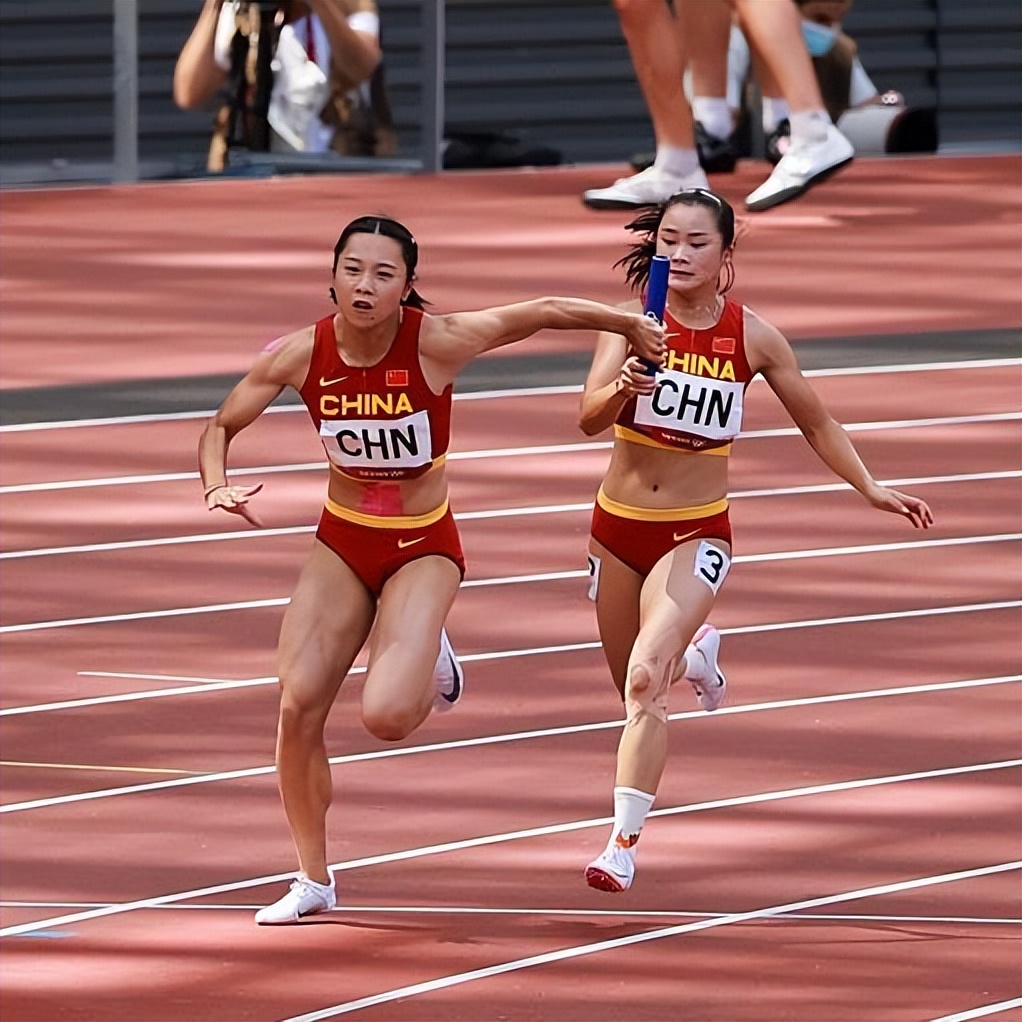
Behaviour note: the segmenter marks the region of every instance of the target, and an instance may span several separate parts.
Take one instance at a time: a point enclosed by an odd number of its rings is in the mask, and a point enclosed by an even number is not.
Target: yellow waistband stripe
[[[700,455],[729,456],[733,443],[729,442],[722,446],[697,450],[672,446],[657,441],[648,437],[643,434],[615,423],[614,434],[616,438],[635,444],[657,448],[683,454]]]
[[[596,498],[598,505],[607,512],[621,518],[644,521],[680,521],[707,518],[721,513],[727,510],[729,503],[726,497],[714,502],[702,505],[671,509],[640,508],[618,502],[607,496],[601,485]]]
[[[405,529],[422,528],[433,524],[443,518],[449,507],[449,500],[445,499],[441,505],[431,511],[421,515],[405,516],[378,516],[363,513],[341,505],[327,498],[325,508],[331,515],[351,523],[376,528]]]

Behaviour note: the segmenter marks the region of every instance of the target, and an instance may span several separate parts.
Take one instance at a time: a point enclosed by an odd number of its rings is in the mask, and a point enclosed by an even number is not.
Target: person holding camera
[[[227,98],[217,112],[207,168],[221,171],[227,164],[230,145],[239,144],[253,151],[320,153],[332,148],[346,155],[391,155],[396,148],[393,121],[383,88],[378,12],[374,0],[204,0],[201,12],[180,53],[174,71],[173,94],[176,105],[184,109],[202,108],[216,93],[226,88]]]

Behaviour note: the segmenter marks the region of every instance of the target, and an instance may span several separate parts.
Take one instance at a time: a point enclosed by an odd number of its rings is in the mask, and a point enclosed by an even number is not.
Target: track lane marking
[[[167,482],[194,482],[200,479],[198,471],[143,474],[1,485],[0,495],[68,490],[127,485],[142,485]],[[547,456],[565,453],[583,453],[612,449],[613,441],[586,441],[579,442],[448,452],[447,461],[465,461],[518,456]],[[1022,413],[1004,412],[964,416],[845,424],[844,429],[854,432],[943,425],[961,425],[1005,422],[1022,418]],[[330,463],[324,461],[292,463],[230,468],[230,477],[308,472],[323,472]],[[776,429],[753,430],[740,434],[739,440],[797,436],[801,434],[795,427],[781,427]],[[848,488],[846,484],[836,484]]]
[[[732,563],[760,563],[848,556],[1019,541],[1022,533],[998,534],[923,540],[909,540],[886,543],[767,552],[756,554],[739,554],[732,559]],[[271,598],[156,610],[21,623],[0,626],[0,634],[31,632],[86,625],[113,623],[286,606],[290,601],[290,597]],[[538,583],[588,578],[588,571],[581,569],[467,580],[461,583],[460,590],[516,584]]]
[[[1022,860],[918,878],[775,905],[582,945],[578,945],[405,986],[289,1018],[283,1022],[317,1022],[370,1007],[526,969],[648,942],[815,908],[962,881],[1022,868]]]
[[[965,370],[1012,367],[1022,365],[1022,358],[993,358],[923,363],[844,367],[803,371],[803,375],[810,378],[899,374],[954,370]],[[54,429],[180,421],[209,418],[215,414],[215,408],[193,412],[159,413],[6,425],[0,426],[0,433],[34,432]],[[455,393],[454,401],[471,401],[540,396],[544,397],[582,393],[582,384]],[[306,411],[303,404],[272,405],[262,414],[283,414]],[[762,382],[758,376],[753,382]]]
[[[998,1013],[1022,1006],[1022,997],[987,1005],[946,1016],[933,1020],[933,1022],[964,1022]]]
[[[879,787],[895,784],[1011,769],[1022,766],[1022,759],[942,768],[806,786],[651,810],[649,818],[660,817],[775,802],[810,796]],[[520,840],[568,833],[611,825],[614,817],[600,817],[464,839],[380,854],[329,864],[331,871],[341,872]],[[286,872],[127,902],[1,928],[0,937],[19,935],[108,916],[240,890],[245,890],[294,878],[294,869]]]
[[[1022,675],[1004,676],[814,696],[722,707],[714,713],[718,717],[901,696],[931,694],[1022,682]],[[612,720],[508,733],[329,757],[328,762],[332,766],[509,743],[574,735],[621,728],[625,720]],[[0,814],[25,811],[125,795],[146,794],[166,789],[271,775],[275,773],[274,764],[219,772],[208,772],[192,777],[69,794],[0,805]],[[670,721],[707,719],[708,714],[700,710],[678,712],[668,715]]]

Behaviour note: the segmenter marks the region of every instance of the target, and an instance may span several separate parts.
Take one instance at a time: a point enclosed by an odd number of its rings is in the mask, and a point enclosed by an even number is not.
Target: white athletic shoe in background
[[[442,629],[440,639],[440,652],[434,669],[433,680],[436,693],[433,703],[434,709],[438,712],[448,712],[460,699],[464,690],[464,672],[455,654],[445,629]]]
[[[334,908],[336,904],[335,886],[333,881],[328,885],[323,885],[301,875],[293,881],[287,894],[273,904],[258,911],[255,916],[256,923],[262,925],[284,925],[296,923],[301,917],[328,911]]]
[[[717,663],[720,644],[720,635],[717,629],[711,625],[705,623],[697,632],[686,652],[688,667],[684,676],[694,689],[698,700],[703,709],[710,713],[720,707],[726,697],[726,680]]]
[[[610,893],[619,893],[628,889],[632,884],[635,870],[633,853],[628,849],[613,843],[597,858],[586,867],[585,878],[589,886],[595,889]]]
[[[701,168],[687,175],[670,175],[652,165],[645,170],[632,176],[616,180],[613,185],[600,189],[590,189],[583,193],[582,201],[587,207],[600,210],[631,209],[663,202],[676,193],[689,188],[709,188],[708,181]]]
[[[767,180],[746,198],[745,204],[748,211],[762,211],[799,197],[813,185],[825,179],[851,162],[854,156],[854,149],[850,141],[831,123],[824,138],[811,142],[792,143],[782,157]]]

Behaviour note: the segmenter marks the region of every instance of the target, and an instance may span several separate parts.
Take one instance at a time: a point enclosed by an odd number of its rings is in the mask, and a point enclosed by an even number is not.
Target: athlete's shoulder
[[[275,382],[283,384],[292,383],[299,377],[303,380],[310,363],[315,344],[317,324],[312,324],[280,336],[267,344],[260,353],[256,364],[268,378]]]

